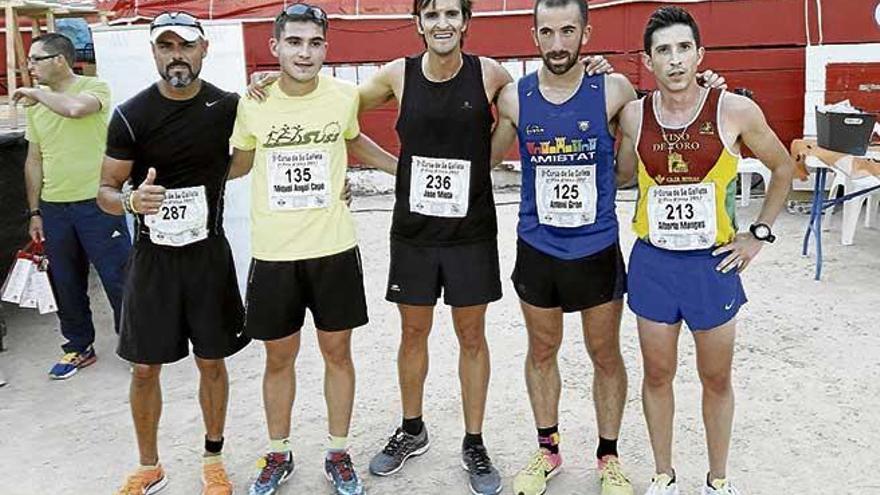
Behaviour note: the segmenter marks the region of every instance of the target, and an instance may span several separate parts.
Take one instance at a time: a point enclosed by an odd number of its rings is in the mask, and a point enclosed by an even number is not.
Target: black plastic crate
[[[874,115],[866,114],[823,113],[817,110],[816,114],[818,146],[829,150],[859,156],[866,154],[876,119]]]

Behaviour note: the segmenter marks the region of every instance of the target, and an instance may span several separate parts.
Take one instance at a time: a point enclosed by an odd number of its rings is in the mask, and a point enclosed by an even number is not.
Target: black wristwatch
[[[776,236],[773,235],[770,226],[766,224],[762,223],[756,223],[751,225],[749,229],[751,233],[757,240],[772,243],[776,240]]]
[[[37,216],[38,216],[42,217],[42,213],[40,209],[36,208],[37,209],[32,209],[28,211],[28,217],[31,218]]]

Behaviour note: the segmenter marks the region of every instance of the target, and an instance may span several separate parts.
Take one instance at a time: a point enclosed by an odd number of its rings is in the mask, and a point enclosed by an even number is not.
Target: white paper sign
[[[428,216],[455,218],[462,218],[466,216],[469,204],[471,162],[464,160],[447,159],[412,156],[412,162],[410,184],[410,211]]]
[[[648,204],[649,232],[651,243],[660,248],[672,250],[693,250],[710,248],[715,244],[717,233],[715,184],[711,183],[697,183],[699,184],[654,186],[648,190]]]
[[[205,187],[200,186],[186,188],[170,189],[166,191],[166,195],[159,212],[155,214],[145,216],[145,223],[149,227],[151,241],[155,244],[177,247],[188,245],[205,239],[208,235],[208,208]]]
[[[556,227],[575,228],[595,223],[597,206],[596,165],[584,165],[582,166],[538,166],[535,170],[535,196],[539,223]]]
[[[3,286],[2,295],[2,300],[7,302],[19,304],[26,289],[27,283],[31,273],[35,268],[34,264],[30,259],[17,258]]]
[[[307,209],[325,208],[330,205],[330,178],[329,167],[330,159],[329,152],[324,150],[275,150],[268,153],[267,160],[269,209],[276,211],[287,211]]]

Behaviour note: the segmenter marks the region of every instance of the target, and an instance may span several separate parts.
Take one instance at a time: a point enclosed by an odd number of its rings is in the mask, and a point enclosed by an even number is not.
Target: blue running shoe
[[[81,352],[70,352],[65,354],[52,368],[49,372],[50,378],[57,380],[63,380],[72,376],[81,368],[87,367],[96,361],[96,354],[93,347],[89,346],[87,349]]]
[[[257,478],[251,486],[249,490],[249,495],[270,495],[275,494],[279,486],[291,477],[295,469],[293,456],[291,452],[284,453],[269,453],[262,457],[257,462],[257,466],[260,470]]]
[[[363,483],[359,478],[352,465],[352,461],[348,452],[330,452],[325,459],[324,468],[325,475],[332,486],[337,495],[365,495]]]

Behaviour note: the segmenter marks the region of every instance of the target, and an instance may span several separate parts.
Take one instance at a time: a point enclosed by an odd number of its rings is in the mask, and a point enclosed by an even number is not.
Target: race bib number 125
[[[551,226],[572,228],[595,224],[597,204],[596,165],[584,165],[582,166],[538,166],[535,170],[535,196],[539,223]]]

